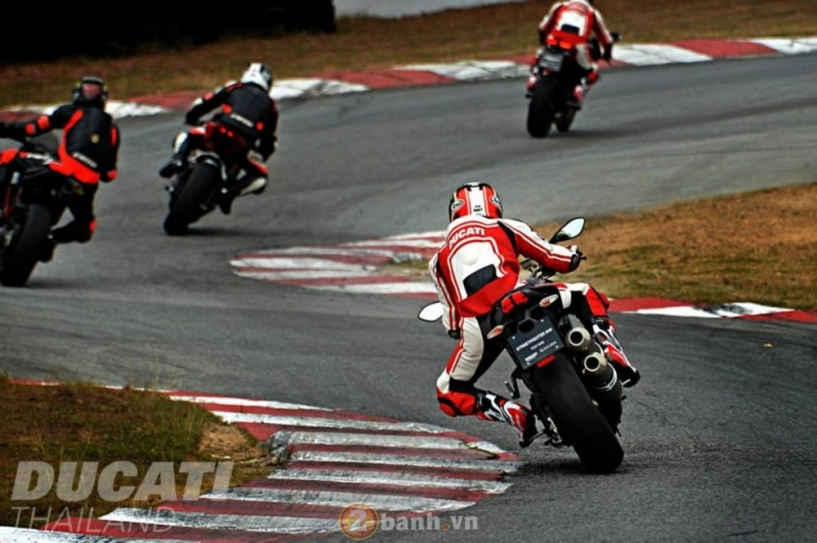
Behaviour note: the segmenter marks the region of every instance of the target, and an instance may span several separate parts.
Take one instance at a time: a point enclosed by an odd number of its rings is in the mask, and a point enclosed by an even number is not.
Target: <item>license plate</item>
[[[564,344],[555,326],[549,317],[536,321],[533,329],[527,332],[520,332],[508,338],[508,345],[513,351],[514,357],[517,363],[523,370],[527,369],[563,348]]]
[[[564,60],[564,56],[559,54],[551,53],[546,52],[541,55],[539,60],[539,64],[541,68],[545,68],[550,70],[556,72],[560,71],[562,64]]]

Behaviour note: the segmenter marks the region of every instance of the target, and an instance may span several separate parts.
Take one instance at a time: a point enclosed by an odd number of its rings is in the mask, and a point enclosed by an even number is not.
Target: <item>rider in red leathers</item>
[[[578,267],[583,256],[576,246],[565,247],[549,243],[541,238],[524,222],[502,218],[502,203],[496,191],[487,183],[468,183],[459,187],[452,195],[449,206],[450,222],[444,243],[429,262],[429,272],[435,283],[439,301],[444,309],[442,323],[448,334],[459,341],[444,370],[437,380],[437,394],[440,410],[452,417],[473,415],[485,420],[501,421],[511,424],[518,432],[520,445],[527,446],[536,433],[535,420],[526,406],[477,387],[476,383],[503,351],[497,339],[487,339],[487,315],[494,304],[508,292],[525,283],[520,277],[520,257],[529,258],[559,273],[571,272]],[[624,386],[634,386],[640,378],[638,371],[629,363],[617,339],[614,325],[607,313],[609,302],[606,297],[586,283],[565,284],[555,283],[563,293],[562,297],[570,308],[585,322],[592,323],[593,330],[607,357],[613,364]]]
[[[598,67],[595,61],[591,39],[595,37],[601,49],[601,58],[608,62],[612,60],[613,37],[608,29],[600,12],[594,8],[592,0],[569,0],[555,3],[540,23],[538,29],[540,47],[550,44],[564,43],[574,47],[576,63],[587,73],[575,90],[573,98],[574,106],[580,106],[584,96],[599,79]],[[531,97],[537,78],[532,74],[528,79],[526,85],[527,95]]]

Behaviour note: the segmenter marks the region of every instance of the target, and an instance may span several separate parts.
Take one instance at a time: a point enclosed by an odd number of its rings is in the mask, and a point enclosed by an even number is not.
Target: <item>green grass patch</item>
[[[138,490],[150,468],[156,462],[172,463],[177,497],[183,497],[188,476],[178,470],[182,462],[215,462],[230,458],[236,461],[230,484],[235,485],[271,470],[264,464],[261,446],[246,433],[224,423],[209,411],[195,404],[173,400],[161,393],[141,390],[106,388],[86,383],[68,383],[51,386],[22,384],[0,377],[0,411],[3,415],[0,436],[0,526],[41,527],[50,508],[52,522],[60,515],[78,518],[98,517],[118,507],[129,506],[143,507],[157,505],[164,496],[154,494],[136,502]],[[87,499],[67,502],[59,498],[57,479],[46,495],[38,499],[11,501],[20,462],[42,462],[52,467],[58,480],[61,465],[77,461],[77,473],[72,488],[79,489],[79,477],[83,464],[98,462],[92,492]],[[135,490],[129,498],[111,504],[99,494],[97,479],[103,468],[114,462],[128,462],[138,467],[135,476],[119,476],[116,487],[133,486]],[[221,442],[214,447],[211,437],[216,434],[230,435],[232,441],[226,449]],[[200,491],[205,492],[212,488],[214,474],[205,474]],[[37,486],[34,478],[26,490],[32,490]]]

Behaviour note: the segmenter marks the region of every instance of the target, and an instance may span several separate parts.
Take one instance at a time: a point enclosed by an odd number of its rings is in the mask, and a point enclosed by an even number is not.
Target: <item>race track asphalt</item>
[[[519,80],[393,90],[282,103],[279,152],[269,161],[272,183],[265,194],[237,201],[232,216],[209,215],[187,238],[169,238],[161,229],[167,198],[156,171],[168,155],[171,139],[181,127],[182,114],[122,119],[121,178],[98,193],[99,231],[91,244],[60,248],[52,264],[38,267],[27,288],[0,290],[3,370],[20,379],[83,378],[114,385],[150,385],[308,404],[449,426],[516,451],[509,428],[472,419],[448,419],[436,407],[433,385],[453,345],[436,327],[416,320],[419,301],[312,291],[238,278],[231,273],[228,260],[238,252],[319,243],[331,243],[444,228],[448,194],[461,181],[486,180],[498,187],[509,214],[532,222],[640,209],[674,201],[813,181],[817,126],[817,56],[729,60],[698,64],[610,70],[590,95],[571,132],[543,140],[530,139],[524,129],[526,106]],[[630,541],[807,541],[815,532],[817,416],[814,401],[815,325],[698,319],[622,314],[616,316],[625,349],[644,374],[643,383],[629,393],[622,428],[626,457],[620,472],[606,477],[583,475],[572,453],[535,446],[520,453],[528,463],[507,493],[463,511],[478,518],[478,534],[461,531],[376,534],[372,541]],[[503,357],[485,378],[485,385],[498,390],[511,364]]]

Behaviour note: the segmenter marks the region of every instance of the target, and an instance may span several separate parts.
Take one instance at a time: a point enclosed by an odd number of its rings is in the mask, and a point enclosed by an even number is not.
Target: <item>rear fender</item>
[[[220,174],[222,181],[226,181],[228,174],[227,168],[224,162],[215,153],[200,153],[195,159],[195,164],[205,164],[218,170]]]

